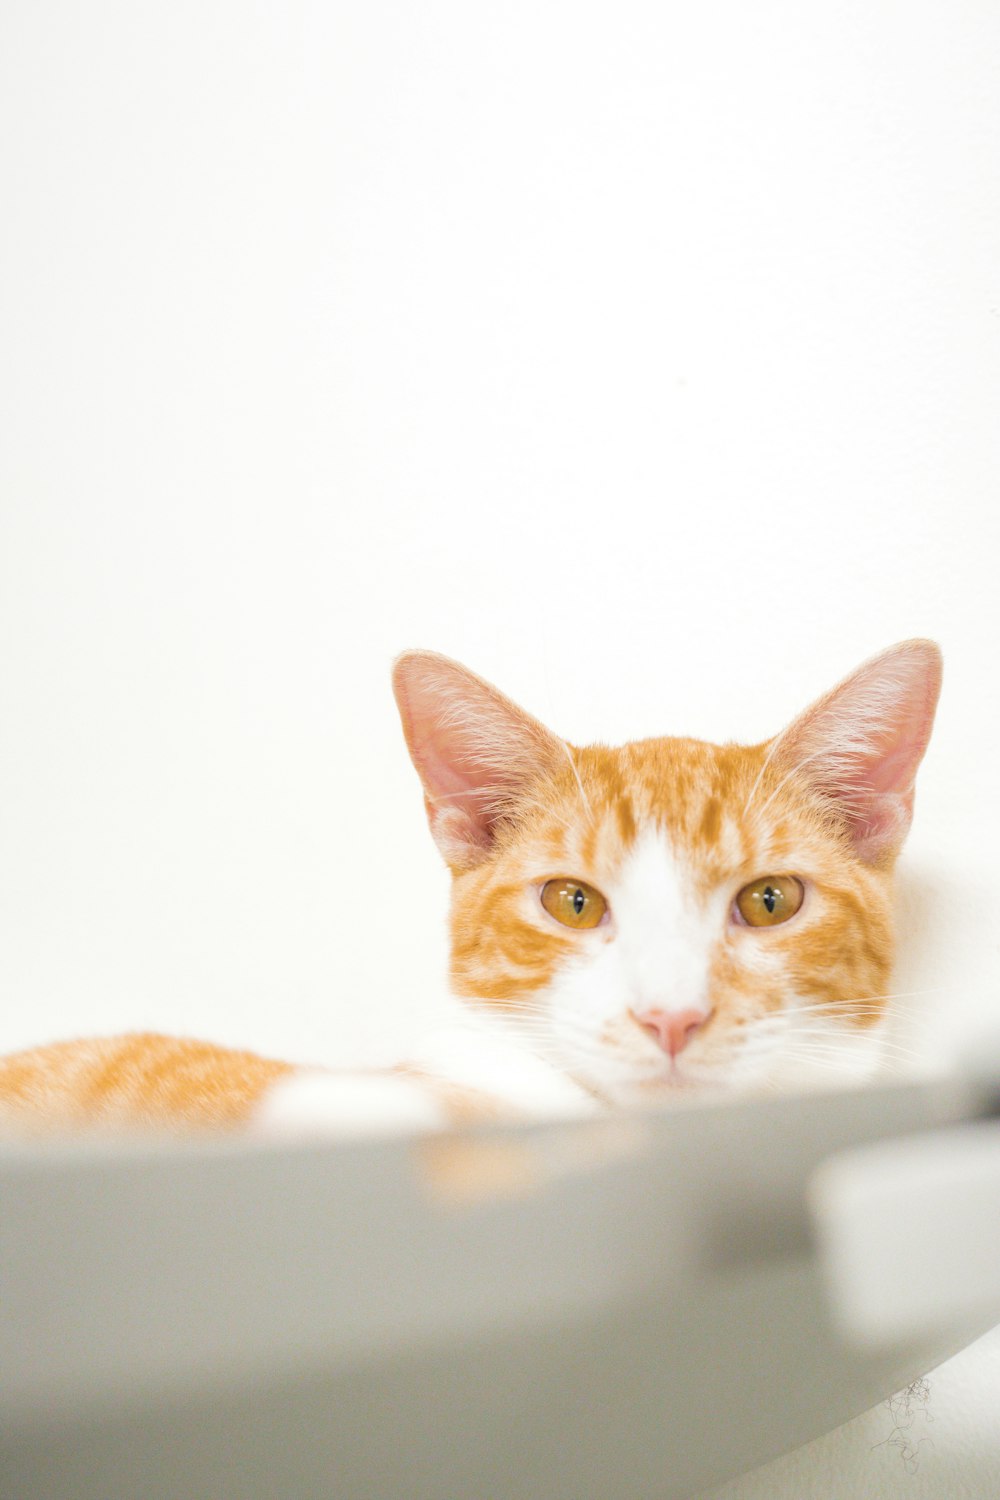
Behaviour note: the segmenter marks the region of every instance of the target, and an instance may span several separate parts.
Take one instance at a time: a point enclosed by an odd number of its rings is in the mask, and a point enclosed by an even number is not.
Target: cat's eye
[[[543,906],[548,913],[563,925],[577,929],[587,929],[597,927],[608,909],[606,900],[593,886],[574,879],[561,877],[547,881],[541,888],[540,897]]]
[[[747,925],[755,927],[774,926],[786,921],[800,909],[804,896],[804,886],[795,876],[769,876],[757,880],[744,887],[736,897],[737,910]]]

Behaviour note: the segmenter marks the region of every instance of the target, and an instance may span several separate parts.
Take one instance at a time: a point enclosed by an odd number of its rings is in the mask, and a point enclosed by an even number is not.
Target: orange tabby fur
[[[267,1089],[279,1079],[294,1071],[289,1064],[268,1060],[250,1052],[220,1047],[204,1042],[149,1033],[61,1042],[0,1058],[0,1123],[30,1130],[71,1129],[87,1126],[109,1129],[217,1128],[242,1124]]]
[[[722,1058],[740,1027],[803,999],[863,1032],[879,1019],[893,959],[892,870],[912,809],[912,780],[930,732],[940,679],[939,653],[931,643],[911,642],[882,655],[808,710],[776,739],[749,748],[665,737],[612,747],[570,747],[468,670],[430,653],[408,653],[397,665],[395,685],[410,753],[424,783],[431,830],[453,874],[451,972],[454,992],[517,1018],[551,987],[568,959],[615,940],[614,928],[596,928],[574,954],[582,934],[540,918],[534,894],[540,881],[564,874],[612,890],[641,837],[654,833],[680,854],[693,901],[707,901],[767,873],[808,871],[811,889],[808,919],[752,935],[730,924],[713,939],[708,970],[712,1010],[692,1049],[703,1066]],[[0,1059],[0,1125],[20,1129],[136,1128],[192,1130],[246,1125],[272,1087],[297,1073],[292,1065],[197,1041],[141,1034],[44,1046]],[[403,1067],[396,1074],[431,1089],[445,1119],[492,1118],[500,1107],[489,1094]],[[609,1057],[633,1058],[639,1036],[628,1009],[606,1022],[599,1038]],[[897,667],[914,677],[891,734],[878,726],[879,697]],[[859,783],[858,726],[840,710],[848,699],[867,720],[866,755],[884,739],[884,766]],[[431,694],[433,715],[420,703]]]

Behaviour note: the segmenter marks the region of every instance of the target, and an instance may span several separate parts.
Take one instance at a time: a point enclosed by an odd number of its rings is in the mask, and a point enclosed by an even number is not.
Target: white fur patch
[[[279,1081],[267,1091],[250,1124],[255,1133],[274,1137],[324,1135],[356,1137],[417,1134],[441,1129],[447,1123],[440,1103],[419,1082],[389,1074],[340,1074],[303,1070]]]
[[[449,1083],[478,1090],[509,1107],[512,1115],[543,1119],[566,1118],[594,1113],[595,1101],[559,1068],[507,1033],[502,1020],[467,1012],[428,1036],[411,1059],[420,1069]]]
[[[629,1009],[640,1013],[649,1009],[709,1011],[708,981],[712,950],[728,916],[725,896],[705,902],[696,898],[692,881],[663,831],[651,827],[638,838],[616,881],[606,891],[614,918],[611,932],[596,929],[581,942],[577,956],[558,973],[548,993],[546,1004],[556,1056],[573,1072],[613,1095],[648,1076],[662,1074],[666,1065],[662,1051],[628,1016]],[[613,1045],[601,1039],[609,1027],[618,1037]]]

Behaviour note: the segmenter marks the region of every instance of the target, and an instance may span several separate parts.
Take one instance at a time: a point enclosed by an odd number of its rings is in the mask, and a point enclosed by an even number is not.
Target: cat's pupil
[[[766,909],[769,914],[773,914],[776,905],[777,897],[777,892],[769,885],[765,887],[762,898]]]
[[[579,916],[582,912],[586,902],[585,896],[582,890],[578,888],[573,895],[572,902],[575,914]]]

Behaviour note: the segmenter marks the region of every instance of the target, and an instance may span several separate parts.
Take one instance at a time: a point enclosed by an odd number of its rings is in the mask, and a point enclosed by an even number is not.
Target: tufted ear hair
[[[844,820],[859,858],[875,866],[894,860],[912,821],[915,776],[928,744],[941,685],[942,657],[933,641],[916,639],[900,643],[873,657],[798,717],[773,742],[768,756],[772,766],[787,777],[800,774],[827,800],[835,805]]]
[[[498,822],[512,813],[531,785],[554,770],[569,753],[561,740],[490,684],[450,658],[431,652],[410,650],[398,656],[393,669],[393,687],[410,756],[423,784],[430,830],[446,862],[456,874],[482,863],[492,851]]]

